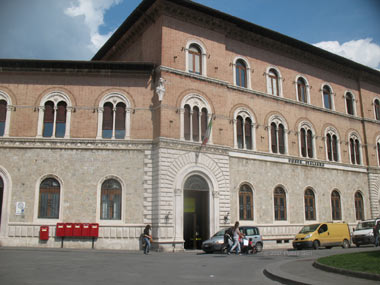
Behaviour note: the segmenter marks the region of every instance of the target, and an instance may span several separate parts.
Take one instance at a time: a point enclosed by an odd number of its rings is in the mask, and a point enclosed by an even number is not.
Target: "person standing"
[[[151,245],[151,241],[152,237],[150,233],[151,226],[149,225],[147,225],[144,230],[143,235],[143,241],[145,242],[144,253],[145,254],[149,254],[150,249]]]
[[[239,227],[239,222],[237,221],[234,226],[233,233],[233,240],[234,242],[229,252],[229,255],[235,248],[236,250],[236,254],[239,254],[241,250],[240,247],[240,245],[239,238],[245,236],[240,232]]]

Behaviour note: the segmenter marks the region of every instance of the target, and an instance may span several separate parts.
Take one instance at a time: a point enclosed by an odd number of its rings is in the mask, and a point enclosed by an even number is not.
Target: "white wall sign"
[[[16,215],[23,215],[24,213],[26,203],[24,202],[16,202]]]

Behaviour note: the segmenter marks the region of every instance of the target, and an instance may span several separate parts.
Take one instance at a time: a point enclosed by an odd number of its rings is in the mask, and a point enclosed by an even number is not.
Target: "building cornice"
[[[79,74],[99,74],[122,73],[130,73],[137,74],[135,73],[151,74],[155,68],[155,64],[147,62],[128,62],[130,63],[123,62],[101,61],[77,61],[55,60],[42,60],[20,59],[0,59],[0,72],[44,72]]]
[[[26,138],[13,137],[9,138],[0,138],[0,149],[52,149],[75,150],[88,150],[133,151],[153,151],[159,149],[169,149],[200,153],[205,153],[211,155],[220,155],[227,156],[231,158],[235,158],[253,160],[277,163],[300,167],[311,167],[335,170],[339,170],[363,173],[379,173],[380,168],[354,165],[333,162],[314,159],[304,159],[299,157],[269,153],[251,150],[245,150],[235,149],[231,147],[212,144],[204,146],[200,143],[196,143],[182,140],[159,137],[153,140],[124,140],[70,139]]]

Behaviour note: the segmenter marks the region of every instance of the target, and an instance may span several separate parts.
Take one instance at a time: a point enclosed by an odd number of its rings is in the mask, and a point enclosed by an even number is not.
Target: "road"
[[[194,251],[178,253],[163,253],[153,252],[149,255],[145,255],[141,252],[101,250],[54,249],[16,248],[0,248],[0,284],[108,284],[220,284],[279,284],[264,276],[263,271],[267,265],[278,262],[299,260],[302,267],[301,259],[309,259],[334,254],[366,250],[373,250],[373,246],[368,248],[352,249],[310,250],[301,251],[285,250],[271,250],[267,249],[256,255],[242,255],[204,254],[199,251]]]

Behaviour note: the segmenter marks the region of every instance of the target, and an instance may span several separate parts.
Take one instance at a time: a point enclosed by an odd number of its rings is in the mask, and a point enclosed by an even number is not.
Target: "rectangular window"
[[[121,191],[118,189],[114,190],[110,189],[103,189],[102,192],[102,212],[101,219],[116,220],[120,220],[121,218]]]
[[[40,189],[39,206],[39,213],[38,218],[55,218],[55,219],[59,217],[59,210],[60,190],[55,188],[51,188],[53,189]]]

